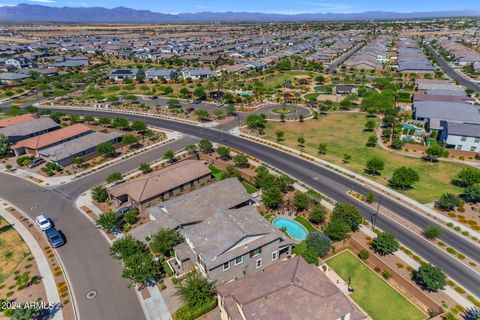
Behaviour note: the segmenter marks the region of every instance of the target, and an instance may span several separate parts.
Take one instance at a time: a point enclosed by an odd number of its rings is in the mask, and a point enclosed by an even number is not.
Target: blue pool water
[[[411,130],[412,129],[416,129],[414,126],[410,125],[403,125],[403,128],[406,129]]]
[[[291,219],[285,218],[278,218],[273,221],[273,225],[279,229],[286,229],[287,233],[293,238],[296,240],[303,240],[307,238],[308,233],[302,225]]]

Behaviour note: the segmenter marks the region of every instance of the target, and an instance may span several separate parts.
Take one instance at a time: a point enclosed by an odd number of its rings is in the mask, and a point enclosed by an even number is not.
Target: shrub
[[[363,260],[367,260],[369,258],[369,254],[368,251],[364,250],[362,250],[358,253],[358,257]]]
[[[387,280],[393,277],[393,275],[390,271],[386,270],[382,272],[382,277]]]

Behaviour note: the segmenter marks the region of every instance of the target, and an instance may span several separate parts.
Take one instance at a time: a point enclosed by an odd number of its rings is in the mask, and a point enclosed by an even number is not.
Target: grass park
[[[308,120],[302,123],[298,122],[268,122],[265,132],[265,138],[272,141],[276,141],[276,131],[284,131],[284,139],[278,143],[294,148],[299,149],[297,140],[302,134],[306,142],[304,152],[308,153],[367,177],[384,185],[388,185],[388,180],[392,175],[395,168],[402,166],[407,166],[416,169],[420,176],[420,180],[412,189],[400,192],[422,203],[429,203],[437,200],[445,192],[460,194],[461,189],[451,184],[451,180],[465,165],[440,161],[436,163],[432,163],[416,158],[401,155],[385,150],[378,146],[374,147],[367,147],[366,143],[369,136],[374,133],[364,131],[364,125],[367,119],[363,113],[338,113],[328,114],[317,119]],[[385,160],[385,168],[379,176],[365,174],[366,161],[375,156]],[[321,142],[327,145],[327,151],[325,155],[319,155],[317,147]],[[351,162],[347,164],[343,162],[345,152],[351,155]]]
[[[16,269],[19,264],[27,257],[29,253],[29,249],[27,245],[21,237],[13,227],[4,219],[0,216],[0,284],[4,282]]]
[[[398,292],[373,271],[369,268],[349,251],[346,251],[334,256],[326,261],[327,265],[331,268],[345,281],[351,280],[351,286],[355,291],[349,296],[374,320],[421,320],[427,317],[424,313]]]

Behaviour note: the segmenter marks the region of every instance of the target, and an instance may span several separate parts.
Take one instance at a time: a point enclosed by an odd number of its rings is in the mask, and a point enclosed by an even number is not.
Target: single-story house
[[[16,116],[3,119],[0,119],[0,128],[2,128],[18,124],[31,121],[35,119],[35,117],[31,114],[24,114],[22,115]]]
[[[452,148],[458,150],[468,151],[473,152],[480,152],[480,123],[456,123],[447,121],[442,132],[440,139],[448,148]]]
[[[30,78],[30,75],[23,73],[16,73],[7,72],[3,73],[0,73],[0,81],[8,83],[12,83],[16,81],[24,80],[25,79]]]
[[[60,125],[48,117],[43,117],[39,118],[36,118],[30,121],[23,122],[8,126],[0,129],[0,135],[5,135],[8,139],[11,144],[16,143],[22,140],[26,139],[59,129]]]
[[[72,160],[78,157],[81,157],[87,160],[96,157],[96,148],[100,143],[109,142],[115,145],[121,141],[122,134],[114,132],[108,133],[98,132],[94,132],[63,143],[44,149],[38,151],[39,157],[47,161],[55,162],[61,166],[66,166],[71,164]]]
[[[44,149],[45,149],[64,142],[75,139],[81,136],[86,135],[92,132],[91,128],[84,124],[75,124],[60,129],[36,136],[20,141],[10,147],[15,153],[17,157],[23,154],[28,154],[38,156],[38,151]]]
[[[335,91],[336,95],[349,95],[356,92],[355,88],[351,85],[336,85],[335,87]]]
[[[246,276],[221,285],[217,287],[217,298],[222,320],[255,320],[259,319],[278,320],[307,319],[344,320],[363,320],[368,318],[323,272],[329,272],[328,267],[322,266],[322,272],[317,266],[306,263],[302,257],[298,256],[270,265],[260,272],[253,273]]]
[[[186,68],[181,71],[181,74],[184,79],[189,78],[193,80],[199,80],[206,79],[214,75],[210,69],[190,69]]]
[[[118,81],[128,79],[136,80],[140,75],[144,74],[145,73],[141,70],[137,69],[115,69],[111,71],[109,75],[109,79],[112,80]]]
[[[177,76],[177,72],[173,69],[159,69],[151,68],[153,69],[148,69],[145,73],[145,78],[148,80],[162,80],[169,81],[174,80]]]
[[[117,208],[126,203],[136,206],[139,210],[143,210],[149,207],[157,204],[183,192],[191,190],[211,181],[211,172],[206,165],[199,161],[195,160],[184,160],[176,163],[167,167],[132,180],[127,181],[112,187],[108,190],[109,196]]]
[[[23,68],[31,68],[35,66],[34,62],[31,60],[27,58],[19,56],[20,57],[13,57],[6,60],[5,63],[6,65],[10,65],[18,69]]]
[[[469,123],[480,123],[480,108],[471,104],[428,101],[418,101],[413,103],[413,119],[421,121],[425,121],[428,130],[432,129],[437,130],[442,130],[444,125],[446,122]]]

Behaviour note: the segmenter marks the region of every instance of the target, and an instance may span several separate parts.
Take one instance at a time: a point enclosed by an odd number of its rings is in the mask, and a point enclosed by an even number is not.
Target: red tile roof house
[[[271,265],[262,270],[224,284],[217,287],[218,303],[222,320],[292,320],[296,319],[315,320],[360,320],[367,319],[366,315],[345,295],[339,289],[316,265],[307,264],[301,257],[297,256]]]
[[[13,117],[2,119],[0,121],[0,128],[2,128],[18,124],[31,121],[35,119],[35,117],[31,114],[23,114],[25,115],[21,115]]]
[[[11,148],[15,153],[17,157],[24,154],[28,154],[33,155],[38,157],[38,151],[69,141],[88,134],[92,132],[92,129],[86,125],[82,124],[75,124],[70,126],[66,127],[50,132],[37,136],[32,137],[18,142],[11,146]]]

